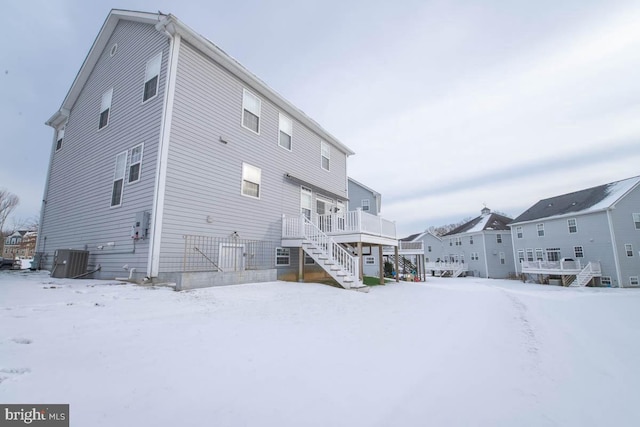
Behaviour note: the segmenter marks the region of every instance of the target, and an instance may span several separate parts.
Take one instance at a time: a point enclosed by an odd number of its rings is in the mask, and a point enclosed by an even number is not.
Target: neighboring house
[[[408,241],[415,242],[422,241],[424,250],[424,261],[427,263],[441,261],[443,258],[443,243],[441,237],[428,230],[427,230],[422,233],[415,234],[408,237]]]
[[[513,219],[492,212],[486,207],[481,210],[481,215],[454,229],[442,237],[443,247],[443,256],[442,263],[437,263],[426,268],[450,273],[454,276],[464,274],[487,278],[507,278],[515,274],[515,268],[511,240],[511,233],[508,225]]]
[[[349,209],[352,210],[362,209],[362,211],[375,215],[379,215],[381,211],[381,194],[350,177],[348,179],[349,205]]]
[[[394,247],[385,247],[384,256],[395,265],[395,270],[405,277],[410,275],[423,281],[426,280],[426,276],[425,263],[426,263],[424,242],[421,238],[422,234],[414,234],[398,240],[397,254]]]
[[[521,214],[510,224],[515,256],[517,260],[518,273],[530,274],[545,279],[556,277],[562,278],[565,285],[575,281],[581,285],[591,284],[618,287],[639,286],[640,271],[640,177],[631,178],[541,200]]]
[[[19,230],[7,236],[4,240],[4,245],[1,256],[4,258],[18,258],[20,259],[33,258],[35,251],[37,236],[37,232],[26,230]]]
[[[362,263],[346,251],[342,244],[396,244],[395,224],[366,213],[346,212],[348,197],[346,163],[352,151],[212,43],[171,15],[111,10],[59,110],[46,123],[55,129],[41,215],[38,247],[40,267],[57,271],[67,248],[88,251],[88,269],[98,278],[128,277],[132,279],[177,282],[178,289],[224,284],[284,279],[299,280],[318,272],[346,287],[361,287],[359,272]],[[375,221],[376,227],[364,227]]]

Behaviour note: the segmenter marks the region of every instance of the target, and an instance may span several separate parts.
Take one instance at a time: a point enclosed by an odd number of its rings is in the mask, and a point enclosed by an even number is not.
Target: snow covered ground
[[[0,271],[0,403],[70,403],[72,426],[615,426],[637,426],[640,422],[640,290],[563,288],[500,280],[429,278],[428,283],[404,283],[373,287],[368,294],[342,290],[323,285],[279,282],[206,289],[179,293],[165,288],[151,288],[106,281],[50,279],[44,272]]]

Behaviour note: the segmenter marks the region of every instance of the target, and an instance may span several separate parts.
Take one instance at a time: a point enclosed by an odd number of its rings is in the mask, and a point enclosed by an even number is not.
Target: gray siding
[[[517,238],[517,225],[512,226],[512,235],[516,258],[518,249],[524,249],[526,258],[526,249],[533,249],[535,259],[535,249],[544,249],[544,259],[547,259],[547,248],[560,248],[561,257],[576,259],[574,250],[575,246],[583,246],[584,257],[581,261],[582,265],[592,261],[600,261],[603,276],[611,276],[613,286],[618,286],[609,228],[606,211],[551,219],[543,219],[521,225],[523,230],[523,238]],[[577,233],[569,233],[567,219],[576,218]],[[544,224],[544,236],[538,237],[537,232],[537,227],[540,223]],[[518,272],[521,272],[518,261]]]
[[[460,259],[464,259],[464,263],[466,264],[470,275],[487,278],[506,278],[515,273],[515,268],[512,250],[511,237],[508,230],[498,231],[490,231],[486,230],[481,232],[465,233],[460,234],[443,238],[443,255],[451,260],[457,256]],[[478,253],[478,260],[471,260],[471,253]],[[455,241],[456,237],[461,239],[461,245],[456,246]],[[497,237],[499,233],[502,238],[502,243],[497,243]],[[502,264],[500,254],[504,252],[504,264]]]
[[[425,262],[432,262],[441,261],[443,258],[443,244],[442,240],[433,235],[429,233],[425,233],[422,238],[425,258]]]
[[[281,241],[281,219],[283,214],[298,214],[300,210],[300,187],[283,177],[287,173],[346,198],[346,154],[331,145],[330,173],[321,168],[321,138],[293,118],[293,138],[291,152],[278,146],[278,117],[279,109],[257,91],[242,82],[191,46],[183,42],[180,48],[168,161],[163,224],[160,273],[171,271],[184,250],[183,235],[190,234],[225,237],[236,231],[242,238]],[[259,135],[241,126],[243,87],[261,98],[262,103]],[[261,168],[260,200],[241,195],[242,162]],[[220,136],[228,143],[221,143]]]
[[[375,194],[369,190],[365,188],[350,180],[348,181],[349,201],[349,210],[352,211],[362,207],[362,200],[366,199],[370,201],[369,202],[370,210],[366,212],[374,215],[378,215],[380,213],[377,204]]]
[[[102,265],[98,277],[109,278],[128,274],[121,268],[125,264],[134,267],[140,275],[146,275],[148,248],[148,241],[138,241],[134,254],[130,234],[136,212],[151,211],[155,178],[157,150],[161,120],[168,49],[167,39],[150,25],[121,21],[118,25],[70,113],[61,150],[52,153],[50,174],[45,192],[45,205],[38,251],[44,251],[47,255],[45,268],[51,269],[54,249],[67,248],[90,250],[90,266]],[[110,205],[116,155],[144,142],[140,182],[128,184],[128,162],[121,207],[112,207]],[[146,62],[161,50],[163,54],[158,96],[142,104]],[[98,130],[99,116],[102,96],[110,88],[114,88],[108,127]],[[113,241],[116,245],[101,251],[96,247]],[[109,51],[114,43],[118,44],[117,52],[112,58]]]
[[[634,276],[640,276],[640,230],[636,229],[633,220],[632,213],[640,213],[640,187],[636,187],[611,210],[611,217],[615,236],[616,246],[618,253],[622,286],[629,286],[629,277]],[[631,244],[633,249],[633,256],[627,256],[625,249],[625,244]]]

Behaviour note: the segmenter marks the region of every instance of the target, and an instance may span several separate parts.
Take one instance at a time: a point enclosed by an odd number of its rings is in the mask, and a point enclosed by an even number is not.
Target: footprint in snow
[[[0,384],[6,381],[16,377],[16,376],[31,372],[32,371],[28,368],[4,368],[0,369]]]
[[[14,338],[11,340],[15,343],[20,344],[31,344],[32,342],[32,340],[25,338]]]

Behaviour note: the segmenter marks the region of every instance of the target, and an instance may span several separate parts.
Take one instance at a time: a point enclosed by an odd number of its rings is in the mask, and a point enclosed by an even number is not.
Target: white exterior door
[[[242,245],[231,243],[221,243],[219,253],[219,267],[223,272],[232,271],[242,271],[245,269],[244,256],[244,245]]]

